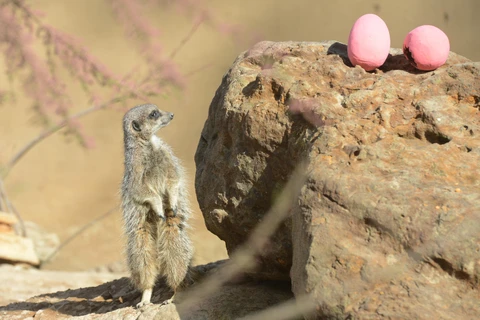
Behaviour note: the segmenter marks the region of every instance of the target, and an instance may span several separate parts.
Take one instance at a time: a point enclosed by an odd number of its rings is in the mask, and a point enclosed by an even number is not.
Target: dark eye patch
[[[154,110],[150,113],[149,118],[154,119],[158,119],[160,116],[160,112],[158,110]]]
[[[140,125],[137,121],[133,120],[132,122],[132,126],[135,131],[141,131]]]

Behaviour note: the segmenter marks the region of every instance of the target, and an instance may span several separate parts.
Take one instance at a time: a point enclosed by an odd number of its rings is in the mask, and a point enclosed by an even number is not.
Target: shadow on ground
[[[84,316],[89,319],[108,319],[119,317],[138,316],[143,313],[146,318],[177,319],[231,319],[243,316],[269,307],[293,298],[289,282],[261,282],[249,280],[227,284],[210,296],[206,296],[196,305],[188,310],[177,309],[177,304],[160,306],[161,302],[171,297],[172,293],[162,280],[157,283],[152,298],[152,304],[140,309],[134,307],[140,300],[141,294],[132,287],[127,277],[122,278],[94,287],[89,287],[43,294],[21,302],[12,303],[0,308],[1,319],[16,319],[28,317],[35,317],[39,315],[50,315],[56,319]],[[182,302],[182,293],[178,293],[178,300],[180,307]]]

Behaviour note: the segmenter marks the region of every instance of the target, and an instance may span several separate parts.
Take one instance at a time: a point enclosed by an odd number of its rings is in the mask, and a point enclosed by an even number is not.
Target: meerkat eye
[[[132,122],[132,126],[135,131],[141,131],[141,129],[139,123],[137,121],[133,120]]]
[[[152,119],[158,119],[160,115],[159,111],[157,110],[155,110],[151,112],[149,116]]]

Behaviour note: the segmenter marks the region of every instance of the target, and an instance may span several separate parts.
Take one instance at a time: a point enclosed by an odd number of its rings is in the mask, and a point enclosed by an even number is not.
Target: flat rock
[[[6,212],[0,211],[0,224],[14,225],[14,224],[18,223],[18,219],[12,214]]]
[[[35,251],[33,242],[31,239],[19,236],[9,233],[0,233],[0,260],[15,263],[19,262],[23,263],[27,263],[33,265],[39,265],[40,261]]]

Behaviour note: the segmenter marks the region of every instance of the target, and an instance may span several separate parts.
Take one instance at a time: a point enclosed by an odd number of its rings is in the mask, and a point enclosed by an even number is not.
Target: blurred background
[[[211,100],[225,73],[236,56],[259,40],[286,41],[311,41],[334,40],[346,43],[350,29],[357,18],[366,13],[376,13],[388,24],[392,47],[401,47],[405,36],[412,29],[423,24],[432,24],[442,29],[449,37],[452,51],[475,61],[480,61],[480,22],[476,14],[480,11],[480,0],[414,0],[392,1],[353,0],[341,1],[313,0],[248,0],[238,1],[212,0],[200,2],[178,0],[183,6],[206,11],[219,23],[201,23],[172,60],[182,74],[194,73],[184,79],[184,88],[167,95],[153,97],[148,100],[161,108],[175,113],[175,120],[159,133],[183,161],[188,171],[191,200],[195,213],[193,237],[196,250],[195,263],[200,264],[225,258],[226,252],[223,242],[207,231],[195,199],[194,184],[195,168],[193,158]],[[95,145],[91,148],[82,147],[76,140],[64,136],[61,130],[36,146],[20,160],[4,180],[9,197],[25,220],[34,222],[65,240],[86,224],[119,204],[119,188],[123,173],[123,136],[121,121],[125,109],[113,107],[87,115],[79,120],[85,134],[93,140]],[[125,37],[125,19],[121,24],[112,12],[111,1],[103,0],[63,1],[57,0],[25,1],[32,8],[43,12],[42,22],[78,38],[91,54],[116,73],[123,74],[135,67],[141,59],[134,42]],[[121,212],[116,211],[92,226],[63,248],[49,264],[45,265],[45,269],[83,270],[123,260],[123,242]],[[4,100],[0,107],[0,166],[5,166],[18,150],[45,129],[20,82],[11,82],[8,75],[3,72],[0,76],[0,89],[15,92],[15,98]],[[160,54],[168,56],[191,31],[196,22],[193,15],[172,4],[176,1],[151,1],[137,1],[150,4],[144,22],[159,28],[158,42],[162,45]],[[72,97],[71,110],[79,111],[92,106],[89,98],[80,87],[68,86],[68,94]],[[126,101],[129,108],[142,102],[141,98]],[[130,5],[134,0],[115,1],[120,5]],[[6,67],[10,61],[2,59],[2,68]]]

